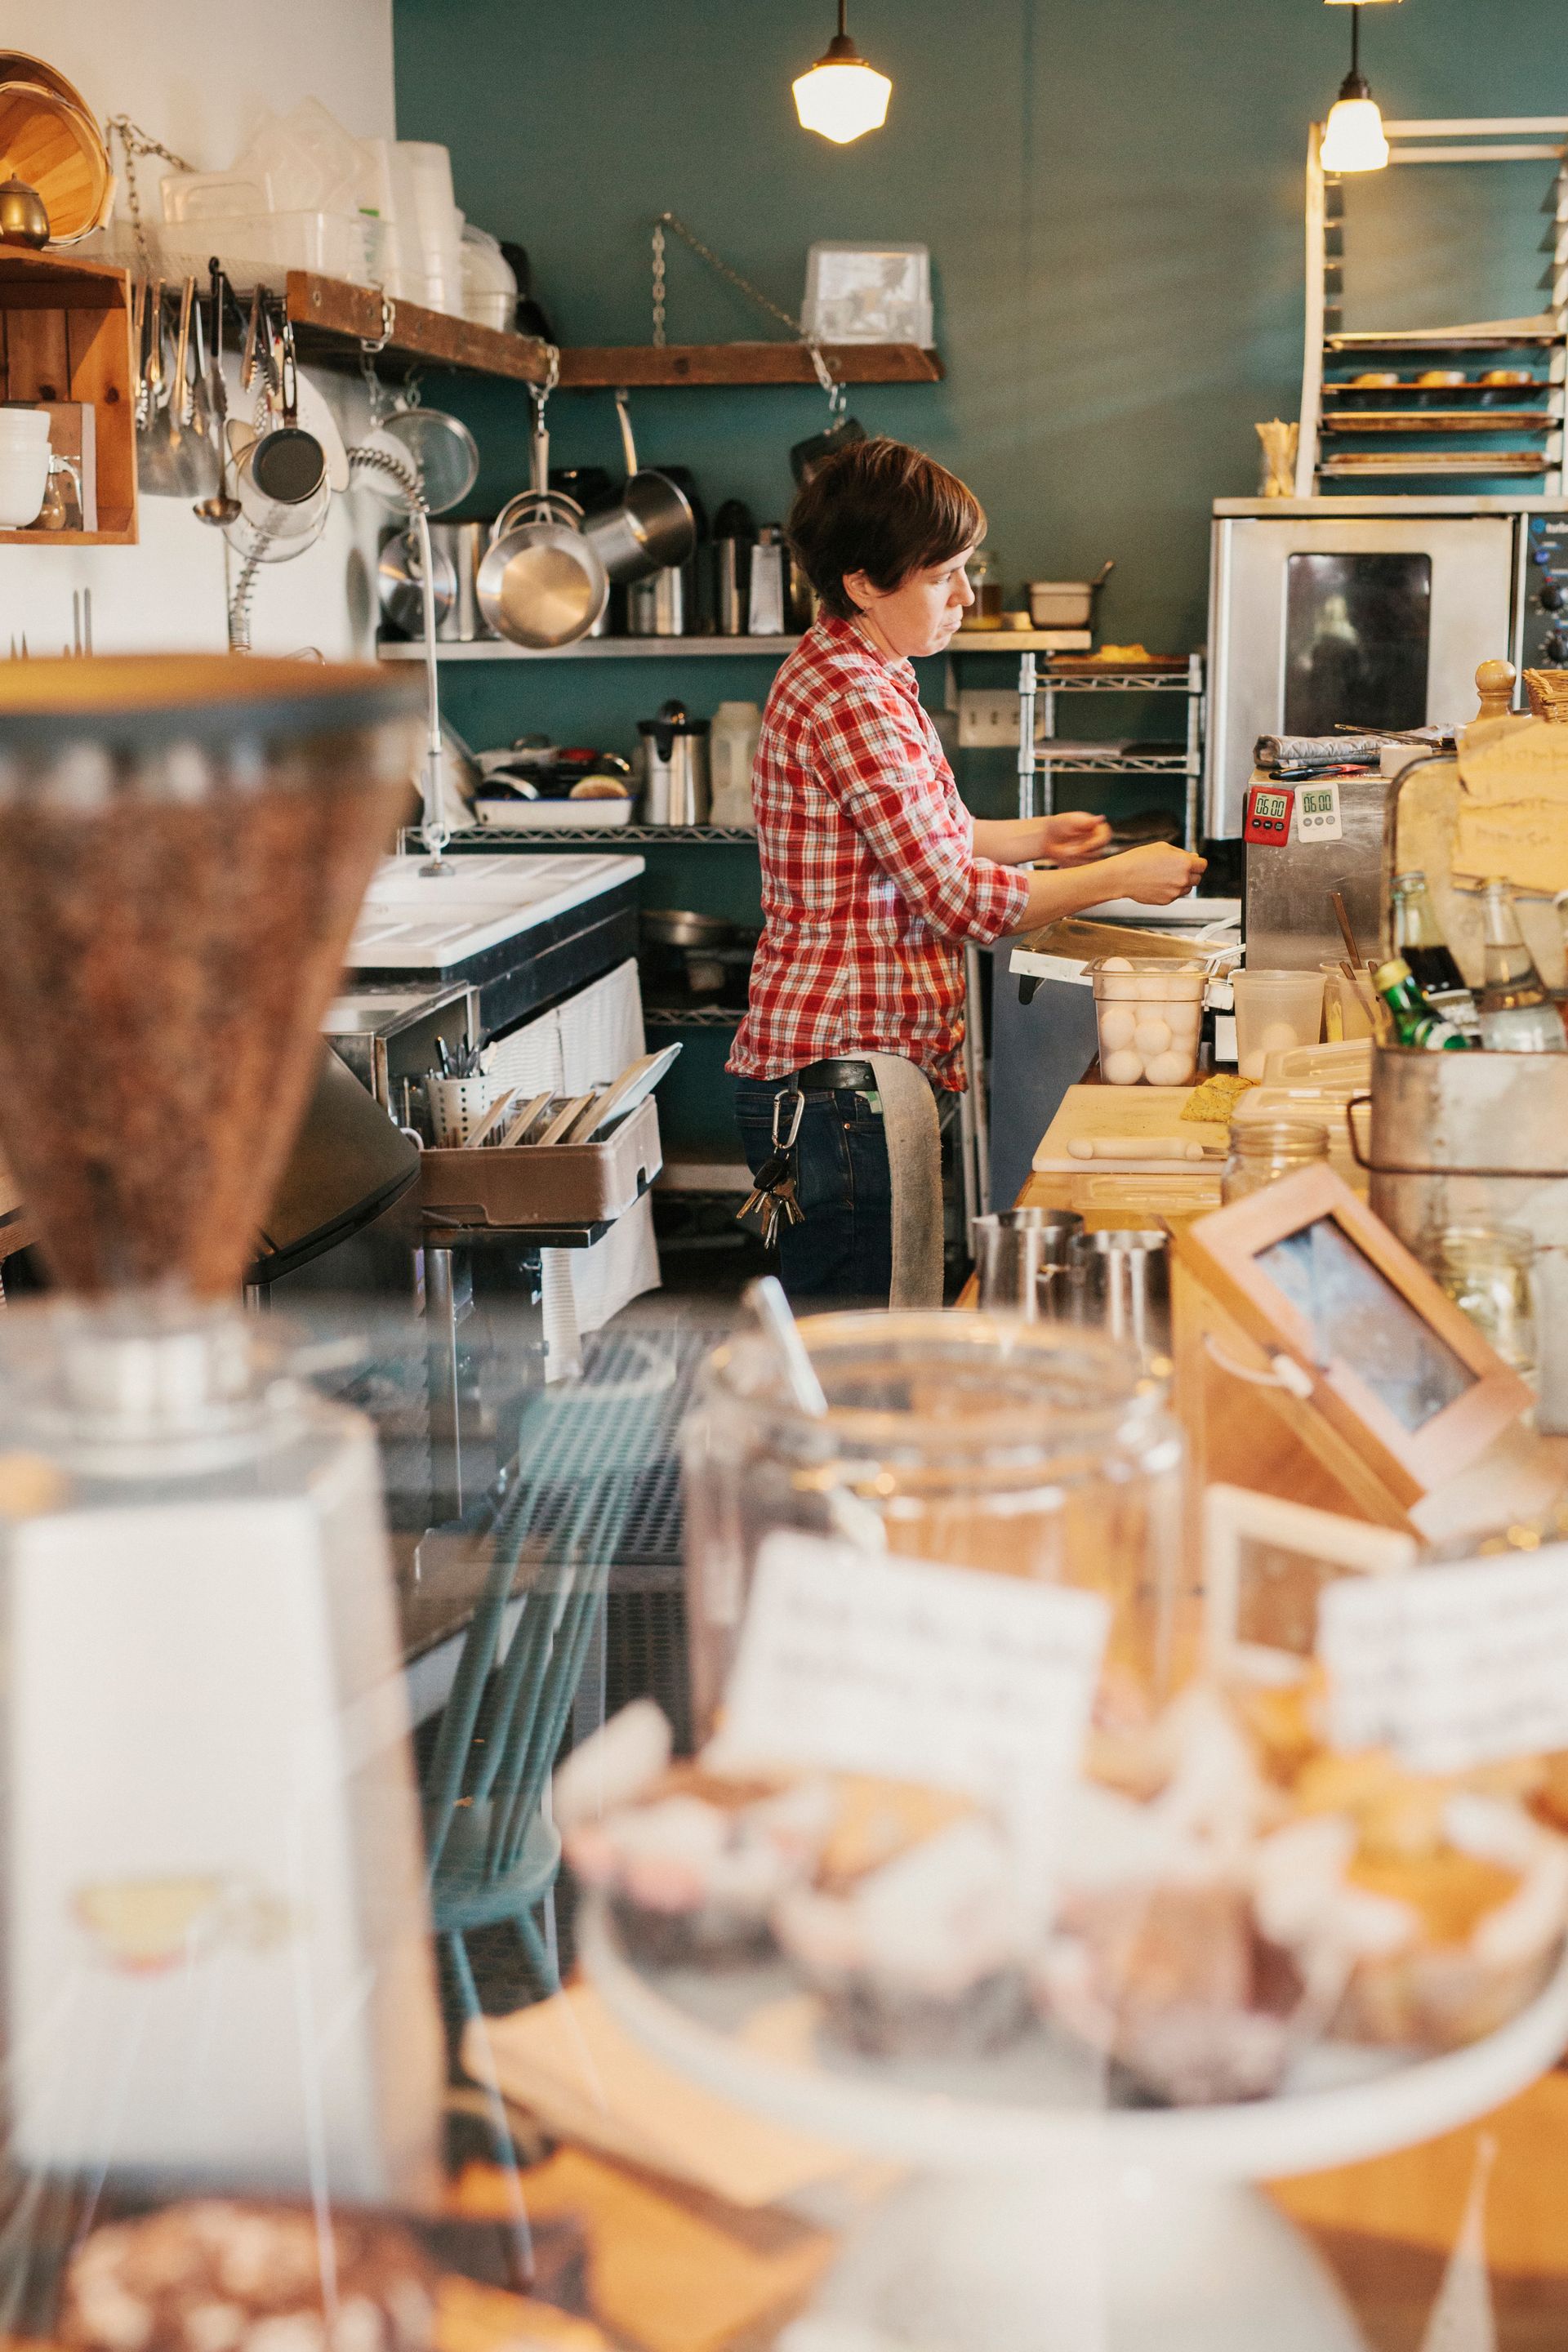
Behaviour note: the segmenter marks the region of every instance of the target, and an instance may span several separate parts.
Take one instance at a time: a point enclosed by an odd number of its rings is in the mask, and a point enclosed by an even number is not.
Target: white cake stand
[[[826,2051],[796,2063],[765,2054],[740,2037],[747,2018],[791,1990],[784,1970],[643,1972],[627,1962],[602,1906],[593,1905],[580,1921],[579,1946],[587,1973],[620,2023],[649,2052],[716,2095],[826,2141],[912,2168],[917,2176],[854,2235],[817,2307],[860,2322],[910,2352],[1365,2352],[1363,2336],[1312,2248],[1252,2183],[1364,2160],[1434,2137],[1484,2115],[1533,2082],[1568,2047],[1568,1955],[1535,2000],[1500,2031],[1458,2053],[1417,2061],[1329,2046],[1303,2063],[1280,2095],[1240,2105],[1181,2109],[1109,2109],[1103,2103],[1103,2070],[1037,2036],[995,2058],[942,2070],[856,2060]]]

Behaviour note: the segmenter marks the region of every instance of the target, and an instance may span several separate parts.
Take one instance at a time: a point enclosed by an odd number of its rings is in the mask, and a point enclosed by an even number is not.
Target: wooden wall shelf
[[[780,341],[694,345],[581,347],[562,350],[561,386],[585,389],[618,387],[810,385],[817,382],[805,345]],[[939,354],[914,344],[825,344],[823,352],[835,377],[847,384],[941,382],[944,372]]]
[[[559,380],[562,389],[675,386],[810,385],[817,381],[805,345],[781,341],[563,348]],[[543,383],[547,369],[546,346],[538,340],[503,333],[405,302],[394,302],[385,354],[392,363],[424,362],[525,383]],[[379,340],[383,327],[382,298],[378,290],[310,273],[290,271],[287,278],[287,310],[306,356],[358,358],[360,343]],[[938,353],[911,344],[824,346],[835,377],[847,384],[938,382],[944,373]]]
[[[525,383],[543,382],[546,373],[545,345],[537,340],[500,332],[402,300],[392,302],[392,331],[384,351],[388,362],[421,362],[454,367]],[[378,341],[383,331],[383,299],[379,290],[307,272],[289,271],[286,283],[287,310],[304,356],[351,357],[357,362],[361,341]]]
[[[138,539],[134,402],[128,272],[106,264],[69,259],[59,253],[0,247],[0,335],[3,339],[4,398],[12,402],[70,401],[92,404],[95,410],[96,487],[100,528],[95,531],[0,530],[0,546],[127,545]]]

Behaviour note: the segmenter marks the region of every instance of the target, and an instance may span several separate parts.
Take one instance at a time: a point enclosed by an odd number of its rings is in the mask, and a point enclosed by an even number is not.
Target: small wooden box
[[[90,532],[29,529],[0,530],[0,545],[132,545],[138,539],[135,404],[128,271],[109,265],[72,260],[54,252],[0,247],[0,342],[3,346],[3,397],[13,402],[74,401],[91,404],[95,412],[99,529]]]
[[[430,1226],[500,1230],[610,1223],[626,1213],[648,1189],[663,1165],[657,1108],[650,1096],[601,1139],[589,1144],[426,1150],[420,1156],[418,1195],[423,1220]]]

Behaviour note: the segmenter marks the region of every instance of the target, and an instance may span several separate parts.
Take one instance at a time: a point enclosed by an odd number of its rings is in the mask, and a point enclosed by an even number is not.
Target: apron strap
[[[896,1309],[940,1308],[943,1291],[943,1231],[940,1129],[935,1095],[930,1081],[917,1065],[900,1055],[869,1053],[882,1109],[891,1181],[891,1288],[889,1306]]]

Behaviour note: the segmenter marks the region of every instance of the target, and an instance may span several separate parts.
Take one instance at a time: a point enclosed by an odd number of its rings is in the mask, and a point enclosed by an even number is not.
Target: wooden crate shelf
[[[134,397],[128,272],[107,264],[72,260],[60,254],[0,247],[0,336],[3,340],[4,398],[10,401],[71,401],[92,404],[95,410],[96,486],[100,528],[95,531],[0,530],[0,545],[130,545],[138,540]]]
[[[562,389],[674,386],[811,385],[816,381],[805,345],[780,341],[699,345],[563,347],[559,382]],[[384,356],[390,364],[424,362],[530,384],[545,381],[547,347],[538,340],[500,332],[403,301],[395,301]],[[302,350],[309,357],[358,357],[361,342],[379,341],[384,325],[380,291],[310,273],[290,271],[287,277],[286,302]],[[944,373],[938,354],[915,345],[845,344],[823,347],[833,374],[847,384],[938,382]]]

